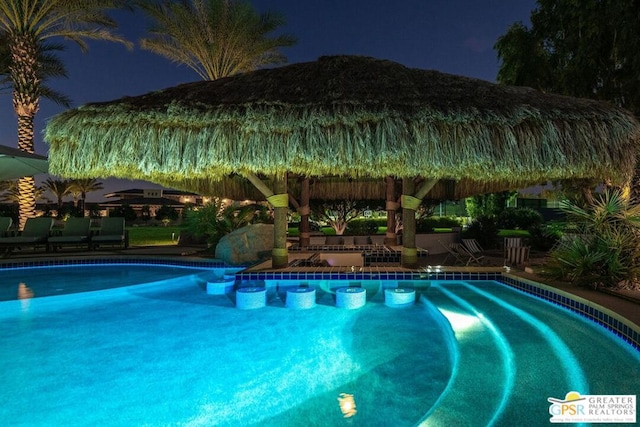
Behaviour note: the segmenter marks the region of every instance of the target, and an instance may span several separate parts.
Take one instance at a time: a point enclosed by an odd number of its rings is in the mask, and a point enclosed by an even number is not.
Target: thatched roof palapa
[[[308,176],[332,175],[345,177],[424,176],[429,178],[497,182],[535,183],[551,179],[580,178],[607,178],[619,183],[632,176],[640,126],[629,112],[601,102],[546,94],[527,88],[509,87],[428,70],[414,69],[389,61],[353,56],[335,56],[273,69],[260,70],[214,81],[190,83],[140,96],[82,106],[54,117],[46,126],[45,139],[49,144],[50,173],[71,177],[118,177],[163,182],[221,178],[231,173],[281,175],[291,173]]]

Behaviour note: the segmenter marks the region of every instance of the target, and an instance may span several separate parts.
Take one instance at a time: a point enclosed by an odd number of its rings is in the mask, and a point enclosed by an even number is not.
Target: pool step
[[[456,339],[455,365],[450,382],[440,398],[418,425],[454,425],[459,426],[490,425],[496,414],[500,412],[503,403],[510,390],[504,385],[512,382],[513,367],[511,363],[512,357],[499,330],[475,314],[473,307],[466,305],[445,289],[432,285],[424,302],[434,304],[443,315],[448,319]]]
[[[571,351],[554,330],[543,321],[496,295],[495,283],[480,284],[435,282],[426,297],[449,319],[456,336],[459,359],[457,365],[459,370],[440,400],[420,425],[439,425],[445,423],[459,425],[491,425],[505,420],[522,419],[548,419],[548,404],[546,399],[555,393],[561,396],[568,390],[587,390],[588,386],[580,367]],[[502,379],[494,373],[484,359],[495,362],[494,368],[500,366],[504,375]],[[475,395],[485,403],[480,406],[469,406],[465,402]],[[539,401],[536,412],[531,414],[532,400]],[[470,366],[480,362],[480,368],[470,371],[465,365]],[[484,341],[486,346],[482,347],[476,340]],[[495,328],[494,324],[501,324],[501,330]],[[460,396],[464,403],[456,402]]]

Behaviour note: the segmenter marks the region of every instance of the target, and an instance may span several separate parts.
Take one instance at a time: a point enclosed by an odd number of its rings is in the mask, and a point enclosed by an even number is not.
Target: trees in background
[[[514,24],[497,41],[495,48],[501,61],[498,77],[500,83],[533,87],[546,92],[553,92],[573,96],[610,101],[635,113],[640,114],[640,59],[637,54],[640,49],[640,3],[634,0],[537,0],[537,8],[531,13],[531,27],[527,28],[520,22]]]
[[[57,208],[61,208],[63,204],[63,199],[66,195],[70,194],[71,188],[71,180],[63,180],[48,178],[44,183],[42,187],[50,192],[55,196],[56,200],[56,204]]]
[[[542,91],[608,101],[640,116],[640,55],[640,2],[633,0],[538,0],[536,9],[531,13],[531,28],[519,22],[512,25],[505,34],[500,37],[494,46],[501,62],[497,78],[498,82],[511,85],[529,86]],[[584,191],[573,193],[579,195],[583,206],[592,202],[590,189],[599,184],[582,180]],[[640,195],[640,175],[637,170],[632,183],[632,194],[637,200]]]
[[[494,217],[503,211],[507,206],[509,200],[513,201],[517,196],[517,192],[513,191],[505,191],[505,192],[485,194],[468,197],[465,200],[466,209],[468,214],[471,218],[475,218],[483,216]]]
[[[108,17],[105,11],[113,8],[128,7],[130,2],[123,0],[85,0],[81,1],[59,0],[2,0],[0,4],[0,33],[4,39],[9,52],[8,76],[13,92],[13,104],[18,123],[18,148],[31,153],[34,153],[34,118],[39,109],[40,100],[43,96],[61,100],[66,99],[53,92],[44,85],[44,80],[49,77],[65,77],[64,68],[58,68],[62,63],[53,52],[62,49],[61,45],[50,43],[52,38],[62,38],[77,43],[83,51],[87,49],[86,39],[120,42],[129,45],[123,38],[113,33],[117,23]],[[35,215],[35,183],[33,177],[26,177],[19,180],[20,229],[27,219]]]
[[[285,57],[278,48],[294,45],[296,39],[287,35],[270,36],[274,31],[286,23],[282,14],[271,12],[259,14],[248,1],[236,0],[186,0],[174,1],[164,0],[156,3],[143,1],[139,3],[141,8],[152,20],[148,36],[140,40],[141,47],[192,69],[204,80],[213,80],[262,67],[287,62]]]
[[[363,215],[364,211],[369,208],[370,201],[354,200],[335,201],[319,200],[311,200],[310,204],[312,219],[326,224],[334,229],[337,235],[343,235],[349,222]]]
[[[74,179],[70,180],[70,193],[77,193],[79,196],[79,205],[75,205],[84,213],[86,201],[87,193],[96,191],[104,189],[102,182],[100,182],[94,178],[84,178],[82,179]],[[75,196],[74,199],[75,202]]]

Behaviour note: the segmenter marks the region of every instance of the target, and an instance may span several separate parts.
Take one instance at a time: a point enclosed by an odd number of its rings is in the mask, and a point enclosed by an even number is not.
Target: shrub
[[[162,205],[156,212],[155,218],[160,221],[164,221],[166,220],[173,221],[177,221],[179,217],[178,211],[174,208],[170,206]]]
[[[529,228],[543,223],[543,217],[539,212],[530,208],[507,208],[498,214],[497,219],[497,226],[502,229],[520,229],[525,230]]]
[[[528,240],[533,249],[544,251],[550,250],[557,242],[562,234],[561,225],[555,222],[551,222],[547,224],[535,224],[531,227],[528,228],[529,236]]]
[[[11,217],[13,221],[13,225],[18,224],[19,216],[19,208],[17,203],[15,204],[0,204],[0,216]]]
[[[57,219],[65,219],[71,217],[82,217],[84,213],[83,210],[77,207],[70,203],[66,203],[61,206],[57,208]]]
[[[268,215],[266,207],[252,204],[239,207],[233,206],[226,206],[219,200],[214,201],[197,209],[192,209],[185,212],[185,220],[187,231],[197,238],[204,237],[210,245],[215,245],[225,235],[237,229],[253,223],[264,223],[273,222],[272,218]]]
[[[362,218],[357,218],[350,221],[347,225],[345,232],[345,234],[352,235],[375,235],[377,232],[379,226],[386,226],[386,219]]]
[[[476,239],[483,248],[488,249],[498,247],[498,234],[499,230],[495,218],[487,216],[479,216],[471,222],[463,233],[463,238]]]
[[[580,285],[595,287],[612,287],[626,281],[635,281],[638,277],[640,270],[640,205],[631,203],[621,194],[620,190],[607,190],[599,197],[594,199],[584,208],[570,202],[563,202],[560,207],[566,214],[571,227],[576,230],[576,234],[563,236],[562,242],[551,253],[558,276]]]
[[[110,217],[124,217],[126,222],[132,222],[137,218],[137,214],[131,206],[125,204],[120,207],[117,207],[110,211],[109,214]]]
[[[433,232],[435,228],[442,228],[461,227],[461,221],[455,217],[424,217],[416,220],[416,233],[428,233]]]

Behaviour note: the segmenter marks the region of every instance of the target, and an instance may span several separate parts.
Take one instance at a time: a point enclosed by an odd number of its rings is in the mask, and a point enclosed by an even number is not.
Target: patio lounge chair
[[[71,217],[66,222],[65,226],[60,232],[60,234],[48,238],[48,242],[49,248],[55,251],[59,247],[69,245],[82,246],[86,246],[87,249],[90,249],[90,228],[91,222],[90,218],[81,218]]]
[[[40,217],[36,218],[27,218],[23,231],[16,236],[4,237],[0,238],[0,248],[5,249],[6,254],[17,248],[42,246],[46,247],[48,238],[53,224],[53,218],[47,217]]]
[[[505,260],[508,259],[508,254],[509,248],[514,247],[519,247],[523,246],[523,241],[521,237],[505,237],[504,240],[504,256]]]
[[[505,264],[516,265],[520,265],[528,263],[529,259],[530,251],[530,246],[523,246],[523,239],[518,237],[514,238],[505,238],[504,242],[505,260]]]
[[[9,229],[11,226],[13,221],[11,217],[0,217],[0,237],[8,237],[8,233]]]
[[[446,244],[439,240],[440,245],[447,250],[447,255],[443,261],[445,265],[450,258],[453,258],[455,264],[459,263],[463,265],[467,265],[470,258],[468,251],[464,250],[463,244],[453,242],[453,243]]]
[[[484,250],[476,239],[462,239],[463,244],[465,249],[469,254],[470,258],[468,264],[472,262],[479,264],[483,262],[485,257]]]
[[[95,249],[100,246],[107,245],[123,246],[124,248],[128,248],[128,235],[125,229],[125,220],[121,217],[104,217],[101,221],[101,225],[97,235],[92,236],[91,241],[91,248]]]

